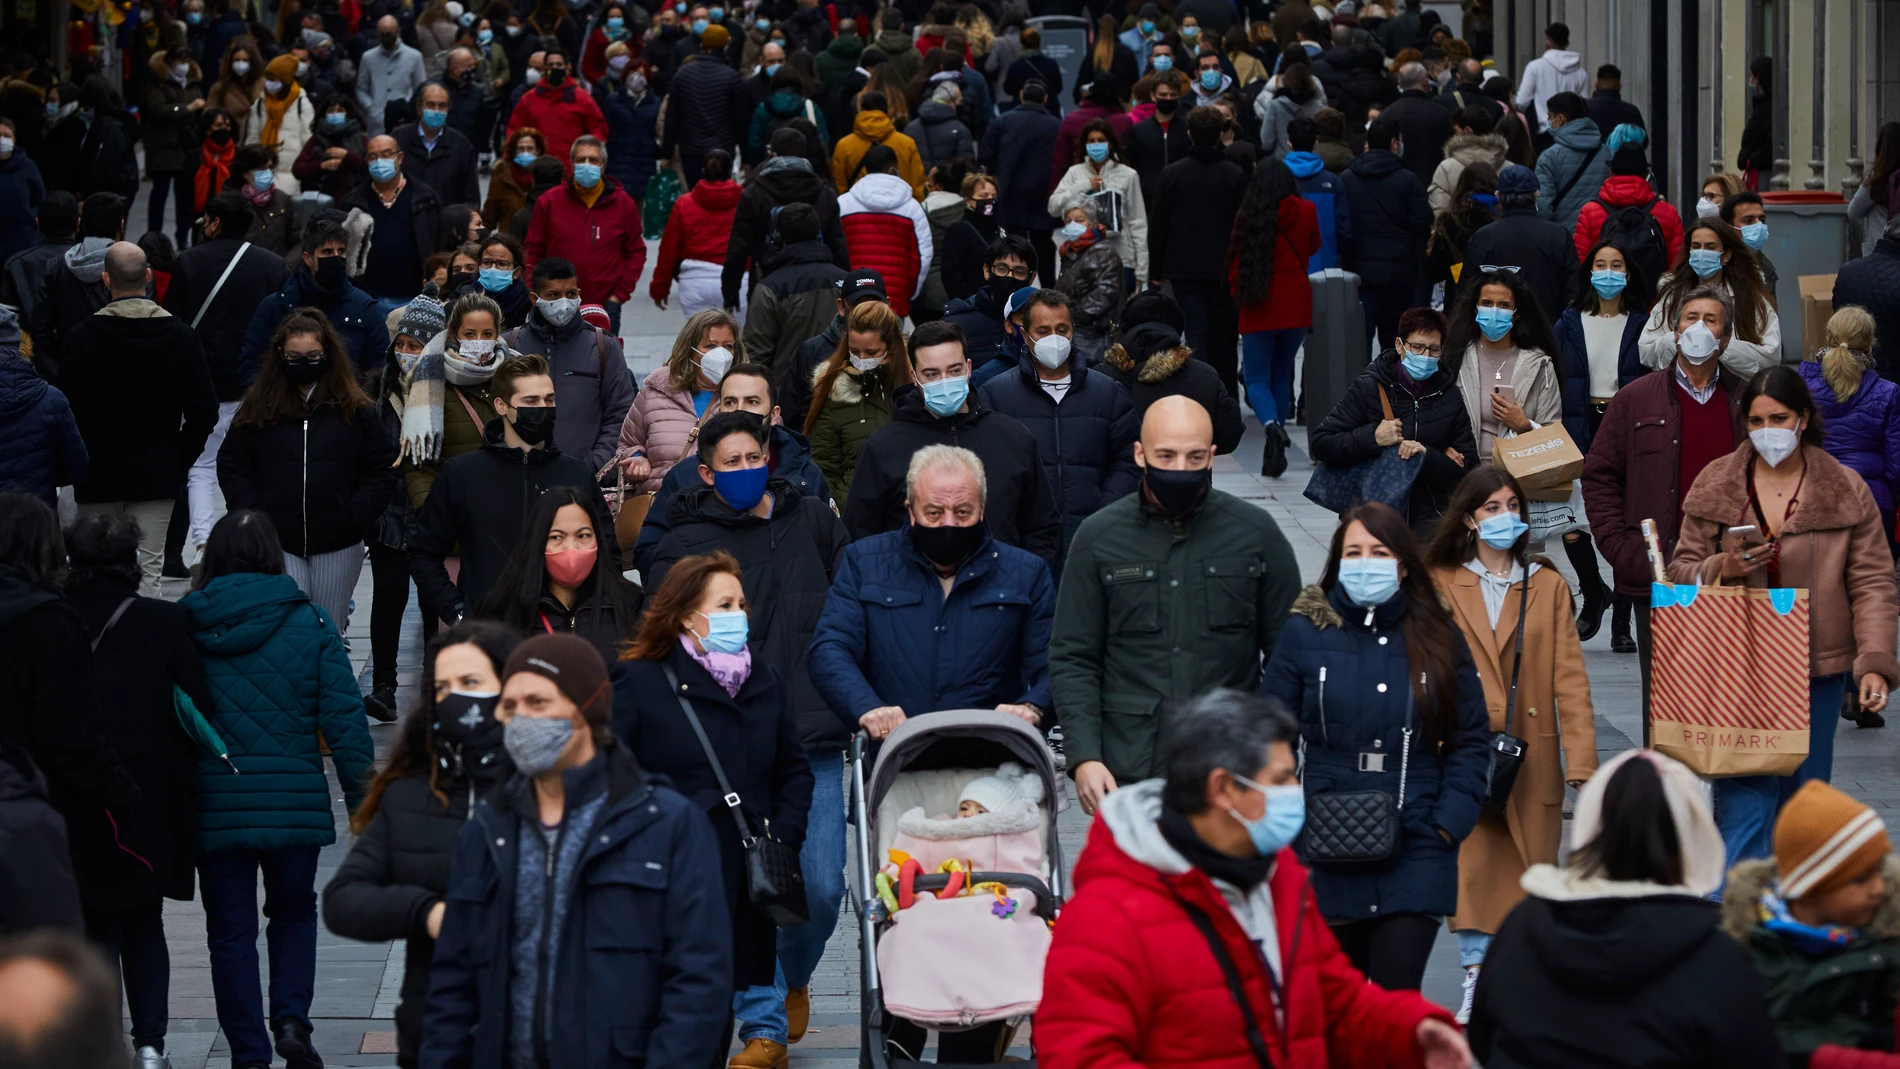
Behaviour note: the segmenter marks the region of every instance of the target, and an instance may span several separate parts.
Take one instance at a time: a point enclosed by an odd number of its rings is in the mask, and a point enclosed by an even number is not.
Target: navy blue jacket
[[[972,377],[972,388],[979,388],[1002,369],[1015,364],[1017,355],[1006,354],[1008,338],[1004,325],[1002,307],[992,296],[986,283],[969,296],[949,300],[943,319],[960,327],[964,332],[964,349],[973,370],[980,371],[998,359],[1007,359],[1008,363],[983,375]]]
[[[656,172],[657,142],[655,132],[661,104],[658,95],[650,91],[638,102],[621,87],[609,88],[605,80],[596,84],[594,96],[607,124],[607,174],[621,183],[631,195],[644,200],[647,183]]]
[[[1581,451],[1588,453],[1592,439],[1588,415],[1590,400],[1588,356],[1580,310],[1569,306],[1553,325],[1560,352],[1563,425]],[[1647,313],[1630,309],[1621,341],[1617,367],[1617,382],[1619,389],[1651,370],[1640,363],[1638,348],[1639,339],[1648,318]]]
[[[1340,585],[1330,595],[1311,585],[1298,598],[1261,679],[1261,695],[1277,699],[1299,718],[1305,749],[1304,785],[1308,798],[1332,792],[1378,790],[1399,798],[1402,765],[1405,785],[1400,809],[1402,840],[1398,855],[1382,863],[1351,868],[1314,867],[1314,886],[1320,910],[1329,922],[1348,922],[1408,913],[1451,915],[1457,907],[1458,845],[1475,827],[1488,780],[1489,715],[1480,682],[1462,634],[1451,628],[1457,659],[1457,721],[1440,757],[1425,743],[1413,705],[1403,618],[1407,597],[1401,591],[1371,613],[1351,602]],[[1357,771],[1363,754],[1383,755],[1384,772]],[[1409,763],[1403,762],[1406,723],[1412,726]]]
[[[40,243],[40,235],[34,224],[34,217],[39,203],[47,191],[46,184],[37,166],[24,149],[17,147],[7,160],[0,162],[0,261]]]
[[[332,293],[320,288],[308,267],[300,267],[278,292],[265,298],[253,315],[238,356],[238,376],[241,387],[248,389],[256,374],[258,356],[265,350],[280,323],[296,308],[310,305],[324,312],[345,343],[360,382],[367,369],[380,367],[391,342],[384,315],[379,312],[377,298],[347,282],[340,292]]]
[[[659,545],[673,527],[667,514],[673,497],[705,485],[698,472],[699,465],[695,457],[670,468],[649,508],[633,552],[632,566],[645,575],[651,567]],[[776,461],[772,474],[796,486],[801,496],[811,497],[828,504],[832,501],[831,490],[824,476],[812,460],[810,442],[802,435],[782,425],[773,427],[771,445]]]
[[[1841,266],[1834,291],[1834,307],[1839,308],[1852,304],[1866,309],[1875,319],[1875,342],[1873,352],[1875,370],[1888,380],[1900,382],[1900,238],[1882,237],[1876,243],[1873,253]]]
[[[991,123],[982,140],[980,155],[990,173],[998,177],[1000,184],[997,208],[999,225],[1012,232],[1027,230],[1052,230],[1061,225],[1045,211],[1051,187],[1048,177],[1061,120],[1041,105],[1023,104],[1014,107]]]
[[[607,796],[578,867],[564,926],[544,958],[552,975],[555,1028],[546,1037],[548,1064],[566,1069],[710,1065],[717,1053],[731,995],[731,923],[725,905],[714,833],[704,814],[659,777],[646,775],[617,743],[604,754],[609,763]],[[522,822],[538,818],[529,781],[516,775],[479,802],[457,839],[446,898],[447,906],[431,969],[420,1064],[427,1069],[508,1069],[512,928]]]
[[[853,723],[873,708],[898,705],[911,717],[928,712],[1028,702],[1047,710],[1052,706],[1047,653],[1054,616],[1055,588],[1048,564],[1038,556],[990,538],[960,569],[953,590],[945,597],[937,574],[902,528],[867,538],[846,547],[807,658],[808,675],[835,711]]]
[[[1041,386],[1033,357],[1025,356],[1014,371],[997,375],[980,388],[985,399],[994,410],[1016,418],[1033,434],[1063,523],[1060,562],[1081,522],[1100,508],[1136,489],[1141,473],[1132,457],[1132,447],[1140,429],[1130,398],[1118,382],[1101,372],[1073,369],[1077,361],[1071,357],[1072,381],[1060,406]]]
[[[89,455],[66,396],[40,376],[29,361],[19,358],[16,352],[0,353],[0,490],[34,493],[51,504],[56,500],[56,487],[84,482],[89,471]]]

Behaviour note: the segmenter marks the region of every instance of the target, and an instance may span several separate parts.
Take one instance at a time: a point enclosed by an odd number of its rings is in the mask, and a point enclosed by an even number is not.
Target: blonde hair
[[[740,326],[734,317],[719,308],[696,313],[689,318],[677,336],[668,360],[669,380],[673,389],[690,393],[697,389],[698,355],[695,349],[712,328],[723,326],[731,331],[734,339],[729,348],[732,353],[734,364],[746,362]]]
[[[1724,199],[1730,198],[1742,191],[1741,182],[1737,176],[1723,172],[1716,172],[1709,175],[1698,188],[1698,192],[1705,189],[1709,184],[1715,184],[1722,187]]]
[[[1827,322],[1828,347],[1807,358],[1821,362],[1823,377],[1839,401],[1846,402],[1858,391],[1865,372],[1871,367],[1870,356],[1874,344],[1875,324],[1872,315],[1863,308],[1849,305],[1835,311]]]

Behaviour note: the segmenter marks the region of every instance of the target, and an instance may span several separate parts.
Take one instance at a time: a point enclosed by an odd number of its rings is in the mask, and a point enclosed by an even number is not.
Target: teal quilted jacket
[[[353,810],[370,778],[374,748],[364,721],[363,701],[342,642],[330,620],[287,577],[249,573],[221,577],[183,598],[214,704],[209,717],[228,747],[236,774],[219,759],[199,761],[198,847],[202,851],[328,845],[336,840],[332,803],[319,752],[318,732],[328,741],[347,805]]]

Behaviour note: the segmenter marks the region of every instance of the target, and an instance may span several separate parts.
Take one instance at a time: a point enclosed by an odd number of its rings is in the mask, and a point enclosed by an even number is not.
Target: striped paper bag
[[[1705,776],[1789,775],[1801,765],[1809,752],[1809,597],[1806,589],[1652,584],[1651,628],[1653,639],[1650,712],[1653,747]]]

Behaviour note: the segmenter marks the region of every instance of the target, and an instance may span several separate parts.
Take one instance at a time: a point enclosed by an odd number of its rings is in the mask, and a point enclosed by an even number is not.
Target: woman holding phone
[[[1748,436],[1731,454],[1707,465],[1684,496],[1682,531],[1667,572],[1671,582],[1807,589],[1809,593],[1810,716],[1807,759],[1792,776],[1761,775],[1720,778],[1713,782],[1716,817],[1731,863],[1772,854],[1770,836],[1782,804],[1808,779],[1830,780],[1835,731],[1846,687],[1854,680],[1862,710],[1882,712],[1891,688],[1900,681],[1900,662],[1894,657],[1897,607],[1892,561],[1878,505],[1865,480],[1825,451],[1822,418],[1800,373],[1791,365],[1776,365],[1753,375],[1740,398]]]

